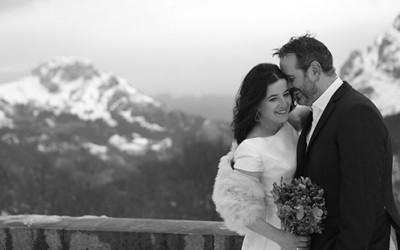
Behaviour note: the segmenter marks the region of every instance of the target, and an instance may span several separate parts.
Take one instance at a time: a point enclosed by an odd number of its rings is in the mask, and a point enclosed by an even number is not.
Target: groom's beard
[[[295,100],[299,105],[308,106],[312,106],[313,102],[317,99],[318,87],[317,89],[316,80],[315,82],[311,81],[308,77],[305,77],[304,80],[303,89],[298,88],[294,87],[291,90],[292,94],[295,99]]]

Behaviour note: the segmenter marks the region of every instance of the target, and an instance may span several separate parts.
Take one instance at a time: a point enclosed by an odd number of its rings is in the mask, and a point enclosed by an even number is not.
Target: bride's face
[[[266,96],[260,104],[259,110],[260,108],[262,122],[269,124],[275,127],[276,126],[280,127],[282,124],[288,120],[290,108],[292,102],[292,98],[289,91],[287,82],[285,79],[281,79],[276,82],[271,84],[267,87]]]

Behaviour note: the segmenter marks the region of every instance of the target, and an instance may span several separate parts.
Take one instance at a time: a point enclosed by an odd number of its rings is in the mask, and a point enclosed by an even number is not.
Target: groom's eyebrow
[[[286,76],[289,81],[291,81],[296,78],[295,77],[294,75],[286,75]]]

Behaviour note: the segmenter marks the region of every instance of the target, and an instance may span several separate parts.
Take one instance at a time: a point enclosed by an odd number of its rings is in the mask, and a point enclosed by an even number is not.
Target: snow
[[[171,148],[173,144],[172,139],[168,137],[169,138],[166,138],[152,145],[151,144],[151,149],[154,151],[159,151],[163,150],[167,148]]]
[[[143,115],[135,115],[133,111],[145,107],[153,107],[158,108],[162,105],[149,96],[139,92],[126,80],[106,71],[95,69],[89,59],[83,58],[64,57],[60,58],[54,58],[42,63],[35,69],[33,74],[19,80],[0,85],[0,127],[13,127],[12,115],[14,106],[18,104],[28,105],[33,108],[33,115],[37,115],[43,110],[50,111],[58,115],[63,113],[75,115],[85,121],[104,121],[109,127],[115,127],[119,125],[112,115],[118,114],[129,123],[134,123],[151,132],[165,132],[167,128],[156,123],[148,121]],[[148,139],[136,134],[128,138],[115,134],[109,138],[109,143],[120,150],[133,154],[141,154],[148,150],[159,151],[172,146],[172,138],[166,138],[157,141]],[[107,145],[97,145],[91,142],[83,142],[82,146],[86,148],[91,154],[96,155],[103,160],[107,160]],[[42,152],[49,152],[57,150],[56,145],[47,145],[44,140],[38,140],[37,149]],[[12,136],[6,136],[1,140],[14,144],[20,143]],[[77,78],[73,70],[82,70],[82,72],[92,74]],[[50,118],[46,118],[45,123],[50,127],[56,126],[55,121]],[[73,66],[71,80],[66,81],[69,72],[66,66]]]
[[[54,69],[55,68],[60,67],[64,67],[66,66],[76,64],[74,63],[78,62],[83,65],[92,65],[92,61],[87,58],[83,57],[59,57],[55,58],[51,58],[48,60],[42,63],[44,67],[42,67],[39,69],[45,73]]]
[[[38,143],[37,146],[38,151],[42,152],[43,153],[52,152],[56,152],[60,150],[56,144],[54,144],[46,145],[42,143]]]
[[[168,137],[160,141],[154,141],[143,137],[136,133],[132,133],[132,140],[128,141],[125,137],[115,134],[109,138],[109,143],[120,150],[130,154],[141,154],[147,151],[149,148],[155,151],[159,151],[168,148],[172,147],[172,139]]]
[[[63,113],[76,115],[81,119],[87,121],[103,120],[111,128],[119,125],[112,115],[117,113],[129,123],[135,123],[151,132],[164,132],[168,129],[154,122],[150,122],[142,115],[135,115],[131,108],[137,109],[150,106],[158,108],[162,105],[149,96],[139,92],[126,80],[103,70],[98,70],[93,67],[89,59],[82,58],[65,57],[61,58],[54,58],[42,63],[34,70],[32,75],[15,81],[0,85],[0,126],[13,128],[12,114],[14,105],[21,104],[34,106],[33,115],[37,115],[42,110],[50,111],[58,115]],[[116,134],[109,138],[109,143],[120,150],[132,154],[143,154],[148,150],[159,151],[172,146],[172,138],[167,138],[156,141],[145,138],[137,134],[133,134],[129,139]],[[91,142],[83,142],[82,146],[92,154],[103,160],[107,160],[107,145],[98,145]],[[76,78],[72,71],[72,80],[65,81],[65,74],[69,72],[64,70],[68,66],[76,66],[77,70],[96,72],[92,75]],[[41,152],[50,152],[58,150],[57,145],[50,145],[43,140],[38,140],[37,149]],[[8,135],[0,138],[11,145],[20,143],[15,136]],[[54,127],[57,123],[48,117],[44,122],[50,127]]]
[[[115,134],[109,138],[109,143],[120,150],[128,153],[135,154],[141,154],[145,152],[150,142],[148,139],[141,137],[138,136],[130,141],[129,142],[126,138],[116,134]]]
[[[3,222],[8,223],[19,222],[25,225],[30,226],[34,224],[38,224],[55,223],[62,221],[63,217],[62,216],[58,216],[38,215],[9,215],[5,216],[0,216],[0,220]]]
[[[400,70],[400,32],[393,27],[377,36],[373,45],[361,52],[360,56],[353,58],[351,72],[345,76],[347,81],[356,89],[361,90],[368,88],[374,90],[370,93],[365,93],[375,104],[381,112],[383,116],[388,116],[400,113],[400,102],[398,102],[398,96],[400,96],[400,79],[395,77],[394,73],[396,70]],[[361,75],[356,73],[362,71]],[[394,22],[399,22],[399,18]]]
[[[125,120],[131,123],[133,123],[135,121],[131,115],[131,114],[130,110],[123,110],[119,111],[119,113],[124,119],[125,117]]]
[[[136,116],[132,117],[130,111],[121,111],[118,113],[128,121],[128,122],[133,123],[135,123],[134,122],[139,124],[143,127],[151,131],[156,132],[161,132],[166,131],[166,127],[162,127],[155,123],[151,123],[147,122],[145,118],[142,116]]]
[[[112,104],[110,105],[109,110],[111,111],[115,111],[113,110],[119,109],[117,108],[125,105],[128,104],[128,99],[125,97],[121,97]],[[123,112],[122,110],[119,112]]]
[[[0,127],[3,127],[14,128],[14,124],[12,119],[8,118],[4,111],[2,110],[0,110]]]
[[[51,215],[40,215],[36,214],[28,215],[7,215],[3,211],[0,217],[0,221],[4,223],[13,223],[17,222],[27,226],[29,227],[35,224],[43,224],[56,223],[60,222],[64,219],[72,219],[76,220],[83,219],[89,219],[108,218],[110,218],[104,215],[100,216],[84,215],[86,216],[76,217],[63,216]]]
[[[113,75],[105,71],[99,71],[100,75],[87,80],[81,78],[67,82],[63,81],[61,75],[64,71],[58,70],[56,74],[50,78],[51,82],[57,86],[57,91],[50,91],[45,85],[41,83],[39,77],[34,75],[23,78],[17,81],[8,83],[0,86],[0,98],[12,105],[17,104],[32,104],[52,111],[58,114],[63,112],[77,115],[81,119],[89,121],[102,120],[110,126],[114,127],[118,124],[112,117],[110,112],[120,104],[130,102],[139,105],[152,105],[156,107],[162,106],[152,98],[144,94],[140,93],[124,79]],[[52,59],[39,67],[39,71],[47,77],[47,73],[56,68],[64,67],[67,65],[72,65],[78,62],[82,65],[91,65],[89,60],[82,58],[66,58]],[[116,101],[109,111],[108,107],[111,99],[116,93],[123,93],[122,99]],[[163,128],[155,124],[149,124],[142,119],[138,122],[142,123],[149,128],[163,131]],[[107,86],[111,78],[118,80],[116,86]]]
[[[367,72],[350,81],[354,88],[361,90],[367,87],[371,87],[374,91],[372,93],[366,94],[371,100],[378,108],[384,116],[400,113],[400,103],[397,101],[400,94],[400,81],[396,79],[390,77],[386,74],[380,71],[375,70],[375,72],[371,73]]]
[[[0,98],[6,101],[11,104],[24,104],[30,101],[36,101],[35,99],[43,100],[48,96],[48,92],[46,88],[40,83],[38,78],[33,76],[29,76],[19,80],[15,82],[11,82],[4,84],[0,86]]]
[[[139,93],[136,89],[132,87],[130,83],[124,79],[120,77],[115,77],[118,81],[119,85],[118,86],[119,90],[125,91],[129,96],[129,100],[134,103],[150,104],[155,106],[156,107],[161,107],[161,104],[153,99],[153,98],[147,95]]]
[[[83,143],[83,145],[88,150],[90,154],[98,156],[100,159],[104,160],[104,161],[108,159],[108,158],[107,154],[108,150],[107,146],[95,144],[90,142],[87,142]]]

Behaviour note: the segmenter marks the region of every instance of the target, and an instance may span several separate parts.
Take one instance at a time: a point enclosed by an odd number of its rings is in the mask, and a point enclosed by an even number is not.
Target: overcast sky
[[[326,44],[333,54],[335,67],[339,69],[353,49],[363,49],[372,44],[375,36],[389,28],[400,11],[400,0],[394,0],[211,0],[0,0],[0,83],[14,80],[28,74],[33,67],[49,58],[59,56],[76,56],[89,58],[95,66],[115,73],[131,82],[138,90],[151,95],[166,93],[179,96],[185,94],[214,94],[234,95],[246,73],[255,65],[261,62],[269,62],[278,63],[278,59],[272,57],[273,49],[279,47],[288,41],[291,36],[310,32]]]

